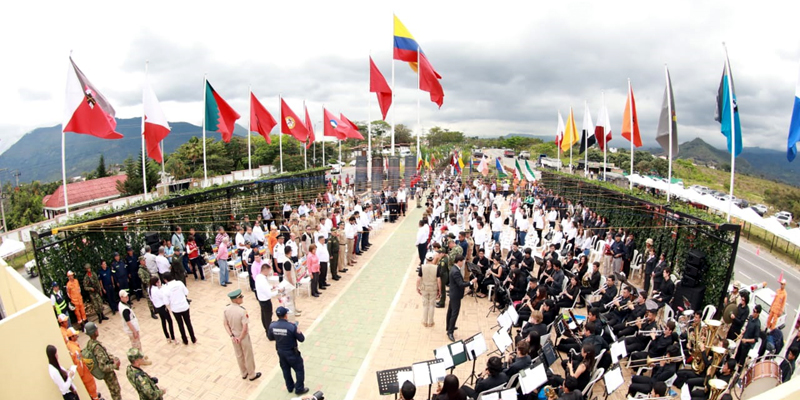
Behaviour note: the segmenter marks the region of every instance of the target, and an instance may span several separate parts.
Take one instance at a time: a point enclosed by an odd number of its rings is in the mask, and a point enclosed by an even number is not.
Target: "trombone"
[[[645,366],[651,366],[652,364],[659,363],[662,361],[666,361],[668,363],[679,362],[683,362],[683,356],[665,357],[667,356],[661,357],[652,358],[648,356],[646,359],[635,360],[628,363],[628,368],[631,368],[631,364],[635,364],[636,367]],[[643,365],[638,365],[641,363]]]

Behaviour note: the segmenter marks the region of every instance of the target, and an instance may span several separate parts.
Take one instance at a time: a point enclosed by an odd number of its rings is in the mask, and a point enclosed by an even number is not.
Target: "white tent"
[[[15,254],[20,252],[25,251],[25,246],[22,242],[12,239],[8,238],[2,241],[4,242],[0,246],[0,258],[4,258]]]

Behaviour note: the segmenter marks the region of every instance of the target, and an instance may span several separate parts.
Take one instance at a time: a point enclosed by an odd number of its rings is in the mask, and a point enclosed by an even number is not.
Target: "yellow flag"
[[[576,126],[573,111],[571,107],[568,119],[567,124],[561,144],[561,151],[567,151],[579,141],[579,137]]]

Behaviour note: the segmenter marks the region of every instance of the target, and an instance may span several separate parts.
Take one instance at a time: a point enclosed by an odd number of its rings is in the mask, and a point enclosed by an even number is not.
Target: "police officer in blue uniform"
[[[101,268],[98,272],[98,278],[103,287],[103,296],[108,303],[114,315],[118,310],[119,301],[115,287],[114,275],[112,271],[108,266],[105,260],[101,260]]]
[[[304,386],[304,366],[302,358],[298,348],[298,341],[303,342],[305,338],[298,328],[297,324],[289,322],[287,318],[288,309],[284,307],[277,307],[276,313],[278,320],[270,324],[267,332],[268,340],[276,342],[276,348],[287,388],[290,393],[293,391],[298,395],[306,393],[310,390]],[[297,380],[293,381],[291,370],[294,369]]]

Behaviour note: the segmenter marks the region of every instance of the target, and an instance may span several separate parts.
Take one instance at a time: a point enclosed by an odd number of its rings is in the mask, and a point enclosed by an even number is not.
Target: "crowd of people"
[[[164,336],[168,343],[176,345],[199,342],[191,320],[187,277],[205,281],[218,274],[221,287],[231,284],[231,274],[246,277],[255,301],[259,304],[261,324],[268,339],[275,342],[287,389],[299,395],[309,392],[304,382],[304,369],[297,343],[305,340],[295,320],[301,314],[295,294],[302,284],[309,284],[312,298],[318,298],[348,270],[358,265],[359,259],[372,245],[370,234],[378,219],[394,224],[407,213],[408,199],[415,197],[416,190],[401,183],[398,187],[362,194],[355,193],[353,185],[329,185],[324,192],[296,204],[284,203],[273,207],[265,206],[254,215],[245,214],[232,226],[218,226],[214,237],[191,226],[187,235],[179,224],[158,244],[130,244],[123,255],[114,252],[110,260],[85,265],[81,283],[72,271],[67,272],[65,293],[57,279],[52,283],[51,300],[63,336],[77,369],[62,368],[48,346],[51,376],[66,399],[78,397],[71,379],[78,373],[93,400],[101,398],[94,379],[105,380],[111,399],[120,399],[120,389],[116,374],[121,364],[97,339],[100,334],[98,325],[110,319],[106,314],[121,314],[121,329],[130,339],[129,364],[126,376],[141,398],[158,399],[166,391],[141,368],[153,363],[141,346],[141,332],[133,301],[144,299],[151,318],[160,320]],[[255,368],[248,315],[243,305],[245,294],[239,289],[229,292],[230,303],[224,312],[225,330],[230,337],[242,378],[254,381],[262,376]],[[79,348],[76,338],[81,330],[90,338],[85,350]],[[85,299],[97,317],[96,322],[88,320]],[[173,320],[177,323],[181,341],[176,340]],[[90,356],[88,366],[82,353]]]
[[[423,327],[432,327],[435,308],[447,306],[445,334],[453,342],[462,299],[466,294],[488,299],[500,312],[513,307],[520,319],[514,329],[514,349],[507,359],[489,358],[486,370],[474,387],[458,386],[457,376],[446,377],[439,399],[475,398],[482,391],[508,382],[514,373],[543,361],[542,345],[551,344],[562,359],[561,375],[548,368],[548,386],[555,388],[550,395],[562,399],[580,399],[592,380],[600,379],[598,372],[629,365],[633,372],[628,389],[629,396],[662,397],[673,387],[663,383],[675,379],[680,390],[687,363],[692,364],[692,348],[704,347],[693,357],[710,359],[709,346],[723,346],[726,354],[715,370],[699,370],[688,379],[692,399],[706,399],[710,394],[707,376],[728,382],[737,369],[742,374],[757,339],[764,338],[759,355],[780,353],[783,340],[765,340],[778,330],[774,323],[764,330],[759,323],[760,305],[752,306],[746,293],[727,300],[739,305],[731,323],[712,335],[713,314],[701,320],[701,310],[672,309],[677,278],[663,253],[657,254],[652,239],[646,239],[640,266],[634,264],[638,251],[633,233],[610,225],[607,219],[579,201],[574,203],[547,188],[545,184],[475,179],[470,181],[443,174],[435,177],[416,236],[415,244],[419,259],[417,290],[422,297]],[[794,338],[780,367],[789,379],[800,347],[800,339]],[[629,279],[631,266],[645,270],[642,284],[637,286]],[[786,293],[777,295],[771,315],[781,315]],[[611,345],[624,348],[627,360],[611,358]],[[696,325],[703,328],[703,339],[688,335]],[[577,318],[573,312],[585,307],[586,318]],[[726,386],[723,398],[729,396],[732,384]]]

